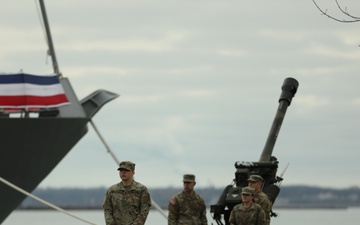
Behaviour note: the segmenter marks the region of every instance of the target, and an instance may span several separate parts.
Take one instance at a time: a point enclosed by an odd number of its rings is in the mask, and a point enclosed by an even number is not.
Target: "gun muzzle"
[[[286,78],[283,83],[282,88],[282,92],[279,99],[279,102],[283,101],[287,101],[288,103],[288,107],[291,103],[291,101],[297,91],[299,84],[297,80],[293,78]]]

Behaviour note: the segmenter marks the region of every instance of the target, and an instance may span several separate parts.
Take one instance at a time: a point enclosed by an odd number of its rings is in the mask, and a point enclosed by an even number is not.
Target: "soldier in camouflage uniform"
[[[145,224],[149,211],[151,204],[150,194],[145,186],[138,182],[133,179],[135,167],[135,164],[129,161],[125,161],[120,163],[118,170],[120,171],[119,174],[121,179],[120,183],[113,185],[107,190],[104,201],[103,206],[106,225],[141,225]]]
[[[257,175],[250,175],[249,179],[248,180],[248,186],[254,188],[255,192],[253,201],[261,206],[265,213],[266,217],[266,224],[269,225],[270,223],[270,213],[272,206],[272,204],[267,195],[263,192],[262,191],[263,178],[261,176]]]
[[[242,203],[235,205],[230,214],[229,221],[230,225],[265,225],[265,214],[260,205],[257,204],[253,202],[253,198],[255,190],[252,188],[248,187],[244,187],[243,189],[242,187]]]
[[[195,175],[191,174],[185,174],[183,177],[183,191],[173,196],[168,205],[169,214],[168,217],[168,225],[207,225],[206,208],[205,203],[201,196],[194,192],[194,187],[196,184],[195,179]]]

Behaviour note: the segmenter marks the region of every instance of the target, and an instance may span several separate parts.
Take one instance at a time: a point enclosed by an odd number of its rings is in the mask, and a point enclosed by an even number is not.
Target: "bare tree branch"
[[[360,19],[360,17],[357,17],[353,16],[347,12],[346,8],[347,10],[346,6],[344,11],[342,8],[342,6],[341,8],[337,0],[335,0],[336,3],[340,11],[344,14],[350,17],[350,18],[354,18],[352,19],[359,21]]]
[[[312,0],[315,5],[321,13],[329,18],[339,22],[346,23],[360,22],[360,17],[357,17],[352,15],[348,13],[346,8],[345,6],[345,10],[342,8],[338,2],[338,0],[335,0],[336,3],[340,11],[345,15],[351,18],[351,20],[343,19],[342,20],[332,16],[326,12],[328,11],[326,9],[324,12],[324,10],[320,8],[318,4],[317,4],[315,0]]]

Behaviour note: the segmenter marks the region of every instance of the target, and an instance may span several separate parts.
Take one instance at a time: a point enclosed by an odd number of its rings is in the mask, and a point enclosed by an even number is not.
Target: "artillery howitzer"
[[[229,218],[231,211],[235,205],[241,203],[241,189],[246,186],[248,186],[248,177],[252,174],[256,174],[262,176],[264,180],[263,187],[263,191],[269,198],[273,205],[280,191],[280,185],[283,179],[283,178],[276,175],[278,166],[278,162],[276,157],[272,156],[272,152],[282,124],[287,108],[291,103],[291,101],[298,89],[298,81],[292,78],[286,78],[283,83],[282,90],[279,100],[279,105],[265,145],[259,160],[258,162],[235,162],[235,169],[236,167],[235,178],[232,184],[226,186],[216,205],[211,205],[210,210],[213,218],[217,223],[218,225],[222,225],[222,214],[226,225],[228,225]],[[276,216],[277,214],[271,211],[271,216]]]

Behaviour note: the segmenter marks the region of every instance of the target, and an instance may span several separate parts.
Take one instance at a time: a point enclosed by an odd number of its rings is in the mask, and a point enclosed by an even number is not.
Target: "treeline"
[[[275,202],[274,208],[305,208],[313,207],[322,208],[335,208],[356,207],[360,206],[360,187],[354,187],[343,189],[324,188],[305,186],[282,186],[280,193]],[[60,207],[70,209],[101,209],[106,189],[104,186],[99,188],[61,188],[57,189],[53,188],[37,188],[32,194],[42,199]],[[149,188],[149,191],[153,200],[159,205],[164,208],[166,208],[169,201],[173,195],[181,191],[181,188]],[[204,199],[207,206],[210,207],[210,205],[216,204],[223,191],[223,188],[196,188],[196,192],[200,194]],[[48,207],[41,203],[29,197],[28,196],[19,207],[19,209],[46,209]]]

